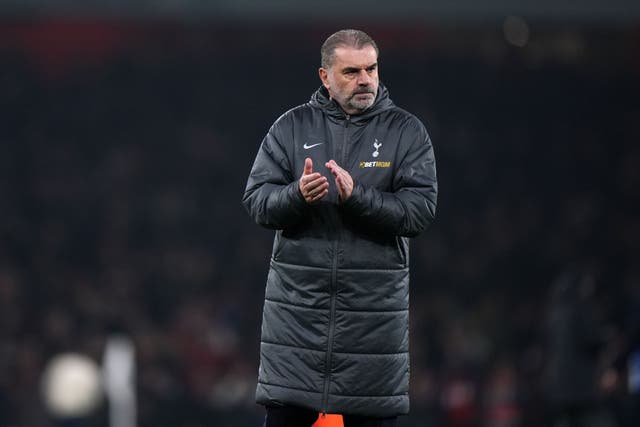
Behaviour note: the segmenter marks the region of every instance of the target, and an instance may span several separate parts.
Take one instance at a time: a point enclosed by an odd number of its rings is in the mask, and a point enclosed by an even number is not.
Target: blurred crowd
[[[285,110],[306,101],[319,84],[316,74],[324,31],[263,29],[258,39],[247,29],[206,30],[179,26],[89,61],[41,59],[23,46],[0,43],[0,385],[0,427],[71,425],[53,418],[42,404],[40,385],[43,368],[52,356],[73,350],[101,360],[108,336],[125,333],[135,342],[140,427],[261,426],[262,410],[253,403],[262,302],[272,233],[252,223],[239,204],[253,157],[270,124]],[[396,103],[420,117],[428,127],[436,150],[440,191],[437,222],[412,245],[412,414],[402,420],[401,426],[485,427],[568,426],[623,427],[638,425],[640,400],[640,145],[640,64],[633,58],[632,37],[623,31],[605,36],[597,32],[541,33],[537,45],[517,49],[489,30],[461,34],[445,29],[428,33],[383,29],[369,31],[381,47],[381,77]],[[107,426],[106,404],[84,425]]]

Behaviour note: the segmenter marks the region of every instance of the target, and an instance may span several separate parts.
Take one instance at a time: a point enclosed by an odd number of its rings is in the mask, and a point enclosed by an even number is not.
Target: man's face
[[[342,46],[335,49],[335,61],[328,69],[320,68],[319,74],[323,84],[327,89],[332,99],[335,99],[347,114],[360,114],[373,105],[377,94],[379,83],[377,57],[376,51],[373,46],[368,45],[360,49]]]

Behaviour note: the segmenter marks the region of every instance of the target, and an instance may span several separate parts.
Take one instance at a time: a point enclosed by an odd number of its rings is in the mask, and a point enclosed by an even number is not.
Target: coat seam
[[[375,310],[354,309],[350,308],[336,308],[336,311],[342,312],[363,313],[369,313],[373,314],[380,313],[395,313],[408,312],[410,308],[397,309],[391,310],[387,309]],[[330,307],[314,307],[296,304],[294,303],[276,300],[271,298],[265,297],[265,301],[275,304],[285,305],[294,307],[304,309],[315,311],[325,311],[330,309]]]
[[[343,355],[366,356],[391,356],[396,355],[409,354],[409,351],[393,352],[384,353],[382,352],[375,353],[359,352],[347,352],[333,351],[333,354]],[[319,350],[311,348],[294,345],[273,342],[262,340],[261,341],[262,344],[272,345],[285,347],[289,348],[293,348],[298,350],[309,351],[324,353],[326,350]]]
[[[403,266],[398,268],[379,268],[371,267],[353,268],[349,268],[339,267],[337,271],[344,272],[356,272],[360,271],[365,272],[403,272],[408,271],[408,266]],[[272,263],[279,265],[286,266],[290,266],[296,268],[305,269],[309,269],[326,270],[327,272],[331,272],[333,268],[327,267],[323,267],[313,266],[301,264],[297,264],[289,263],[278,260],[272,259]]]
[[[393,394],[381,395],[363,395],[345,394],[341,394],[331,393],[332,396],[342,397],[346,397],[351,398],[351,397],[358,398],[380,398],[397,397],[408,396],[408,393],[404,392],[406,393]]]
[[[295,390],[311,393],[318,394],[323,394],[321,392],[296,387],[281,385],[262,381],[258,381],[258,384],[261,384],[267,386],[271,386],[290,389]]]
[[[324,353],[326,351],[323,349],[316,349],[294,345],[273,342],[262,340],[261,339],[261,343],[264,344],[270,345],[281,346],[289,348],[293,348],[299,350],[313,351],[316,352]]]

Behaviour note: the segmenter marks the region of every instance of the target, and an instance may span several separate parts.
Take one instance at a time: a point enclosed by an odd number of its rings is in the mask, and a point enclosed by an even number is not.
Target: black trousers
[[[293,406],[267,406],[265,422],[263,427],[311,427],[318,417],[318,412],[304,408]],[[397,427],[398,423],[398,416],[381,418],[347,415],[343,415],[344,427]]]

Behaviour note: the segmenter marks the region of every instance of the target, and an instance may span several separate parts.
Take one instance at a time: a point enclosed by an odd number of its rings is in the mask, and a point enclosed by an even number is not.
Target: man
[[[252,218],[260,225],[276,230],[265,295],[256,401],[267,408],[266,426],[311,426],[319,413],[343,413],[345,426],[396,426],[397,416],[408,412],[409,357],[408,353],[409,261],[409,237],[419,235],[435,216],[437,187],[434,152],[426,129],[416,117],[395,106],[378,77],[378,49],[374,40],[359,30],[342,30],[330,36],[321,47],[320,89],[314,93],[310,101],[285,113],[274,123],[262,143],[248,179],[243,202]]]

